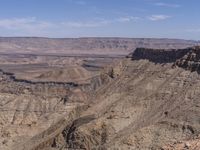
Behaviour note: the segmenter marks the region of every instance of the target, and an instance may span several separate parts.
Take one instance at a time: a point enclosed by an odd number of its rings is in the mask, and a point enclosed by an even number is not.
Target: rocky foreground
[[[156,149],[154,150],[196,149],[200,149],[200,142],[199,138],[200,132],[200,98],[200,46],[183,49],[155,49],[139,48],[123,59],[117,59],[107,65],[97,74],[89,79],[86,84],[72,83],[42,82],[31,82],[14,79],[12,74],[7,73],[2,70],[0,74],[0,99],[1,97],[0,106],[0,149],[35,150],[57,150],[80,149],[139,149],[143,150]],[[87,69],[91,67],[87,64]],[[82,75],[82,71],[77,73]],[[51,75],[48,71],[47,75]]]

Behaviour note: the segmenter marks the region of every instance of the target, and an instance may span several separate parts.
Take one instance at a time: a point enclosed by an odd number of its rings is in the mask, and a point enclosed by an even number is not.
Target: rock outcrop
[[[173,66],[173,67],[177,66],[183,68],[187,70],[200,72],[200,47],[198,46],[194,47],[192,47],[184,49],[174,49],[170,50],[158,49],[137,48],[134,52],[128,55],[127,58],[132,58],[132,60],[138,60],[145,59],[155,63],[162,63],[160,64],[169,63],[174,63]]]
[[[129,55],[130,58],[130,55],[132,59],[135,60],[146,59],[153,62],[158,63],[172,63],[176,61],[176,60],[181,58],[190,51],[190,48],[184,49],[174,49],[170,50],[160,49],[155,49],[141,48],[137,48],[133,53]]]
[[[193,47],[184,49],[171,49],[166,50],[160,49],[150,49],[138,48],[126,58],[116,61],[103,69],[99,75],[93,77],[88,84],[75,86],[71,85],[67,90],[65,99],[60,99],[59,95],[55,95],[50,90],[48,98],[43,96],[44,91],[43,88],[32,94],[33,101],[28,100],[26,93],[12,93],[15,99],[7,95],[8,91],[3,90],[21,86],[21,90],[25,88],[20,82],[8,82],[8,75],[3,75],[7,79],[0,82],[5,88],[0,89],[0,91],[3,97],[1,107],[16,107],[17,109],[14,113],[10,113],[13,119],[13,124],[30,124],[23,129],[14,130],[23,133],[21,137],[26,137],[25,132],[29,129],[36,130],[35,126],[39,127],[39,123],[33,124],[39,117],[41,124],[49,119],[49,126],[42,127],[36,131],[23,142],[18,139],[10,138],[18,141],[11,148],[21,150],[43,150],[52,149],[56,150],[65,149],[134,149],[142,150],[147,149],[167,149],[169,144],[175,147],[188,147],[193,146],[193,142],[198,144],[198,135],[200,135],[200,126],[199,119],[200,113],[199,109],[200,105],[200,83],[199,64],[200,58],[199,47]],[[41,106],[49,106],[42,103],[55,104],[53,108],[49,107],[45,108],[46,112],[37,112],[35,109],[30,115],[27,111],[33,109],[33,105],[38,106],[38,101],[41,102]],[[9,128],[2,133],[4,137],[1,142],[5,144],[13,130],[12,130]],[[81,100],[72,97],[76,96],[83,97],[85,101],[81,101],[83,103],[76,103]],[[23,98],[23,105],[18,105],[16,101]],[[22,107],[26,108],[26,113],[17,111]],[[190,143],[188,144],[175,145],[181,141]],[[30,83],[26,83],[26,87],[35,87]],[[33,120],[31,115],[35,115],[37,119]],[[27,119],[21,121],[20,116]],[[0,122],[4,124],[5,117]],[[55,86],[56,90],[60,85]],[[67,112],[62,114],[62,110]],[[6,120],[9,121],[9,115]]]
[[[106,81],[107,83],[100,86],[90,98],[92,103],[88,109],[80,114],[80,117],[76,118],[70,123],[66,125],[65,129],[48,144],[44,145],[42,149],[48,149],[52,148],[57,149],[141,149],[160,149],[164,148],[170,144],[177,143],[180,141],[186,141],[197,137],[200,133],[199,117],[200,113],[199,109],[200,105],[199,97],[200,93],[200,77],[198,73],[190,69],[190,66],[185,68],[177,63],[183,59],[198,62],[198,54],[195,56],[189,54],[194,53],[198,53],[198,47],[181,50],[169,50],[166,52],[163,50],[159,50],[137,49],[131,56],[131,58],[124,59],[120,64],[118,63],[109,70],[107,75],[111,79]]]
[[[189,49],[190,51],[186,54],[184,54],[186,55],[175,62],[175,65],[191,71],[198,71],[196,72],[200,73],[200,47],[196,46],[198,47],[194,47]]]

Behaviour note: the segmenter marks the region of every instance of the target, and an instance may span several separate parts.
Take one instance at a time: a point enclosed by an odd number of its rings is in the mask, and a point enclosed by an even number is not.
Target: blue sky
[[[168,38],[176,38],[200,40],[200,0],[0,0],[0,36],[32,36],[55,37],[145,37]]]

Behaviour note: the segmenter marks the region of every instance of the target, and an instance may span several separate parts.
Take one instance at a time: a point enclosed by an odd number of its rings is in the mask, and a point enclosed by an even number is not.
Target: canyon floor
[[[200,98],[200,47],[194,46],[198,43],[194,41],[159,39],[125,39],[114,38],[110,39],[106,38],[60,39],[32,38],[0,38],[0,149],[5,150],[73,150],[77,149],[90,150],[102,150],[106,149],[121,150],[176,150],[189,149],[196,150],[200,149],[200,142],[199,138],[200,134]]]

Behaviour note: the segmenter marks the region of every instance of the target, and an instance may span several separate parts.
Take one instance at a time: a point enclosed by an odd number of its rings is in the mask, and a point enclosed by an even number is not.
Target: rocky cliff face
[[[199,119],[200,113],[199,109],[200,105],[200,79],[198,63],[200,59],[199,51],[199,47],[193,47],[193,48],[165,50],[160,49],[149,49],[139,48],[127,58],[116,62],[105,68],[99,76],[95,76],[90,82],[90,85],[86,85],[82,87],[73,87],[68,89],[72,97],[77,95],[77,91],[82,91],[87,93],[85,104],[74,108],[65,107],[71,103],[62,104],[64,102],[59,99],[58,95],[49,95],[52,97],[42,97],[43,90],[40,94],[34,95],[34,103],[38,104],[38,98],[47,100],[54,104],[55,99],[57,104],[53,113],[48,114],[45,118],[55,115],[61,110],[68,110],[64,117],[62,114],[58,119],[47,128],[43,129],[39,134],[35,134],[25,140],[13,145],[13,149],[23,150],[72,149],[137,149],[141,150],[148,149],[168,149],[169,145],[174,145],[174,147],[189,147],[190,145],[186,144],[176,145],[176,143],[186,143],[188,140],[192,147],[195,147],[195,143],[199,143],[198,135],[200,135],[200,126]],[[13,112],[14,123],[25,122],[19,121],[20,116],[25,116],[30,119],[29,113]],[[21,95],[25,97],[23,101],[25,102],[24,106],[28,105],[26,110],[33,107],[31,103],[25,101],[26,95]],[[11,131],[5,130],[4,136],[9,138]],[[38,124],[32,125],[26,129],[34,129],[34,126],[39,126]],[[22,107],[15,102],[12,106],[17,106],[18,109]],[[6,86],[10,87],[13,85],[20,85],[15,83],[11,83]],[[7,101],[3,101],[2,105],[7,107]],[[31,113],[37,116],[37,110]],[[5,86],[8,82],[3,82]],[[14,93],[15,98],[18,95]],[[17,131],[23,131],[22,129]]]
[[[170,50],[156,49],[138,48],[132,53],[128,55],[128,58],[132,58],[132,60],[138,60],[145,59],[155,63],[174,63],[173,67],[174,66],[176,66],[181,67],[187,70],[200,72],[200,48],[199,46],[195,46],[197,47],[193,47],[184,49],[174,49]]]
[[[181,50],[169,50],[137,49],[131,56],[131,58],[126,58],[121,62],[116,64],[112,67],[107,69],[106,74],[109,80],[105,80],[105,84],[101,84],[90,97],[90,106],[87,110],[82,112],[79,116],[71,120],[68,124],[66,123],[62,131],[57,132],[56,136],[49,138],[31,149],[38,149],[38,145],[42,149],[102,149],[164,149],[171,144],[194,139],[199,140],[195,138],[200,134],[200,126],[199,119],[200,113],[199,109],[200,105],[199,97],[200,93],[200,76],[198,72],[194,72],[189,68],[193,68],[199,60],[199,47],[194,47]],[[182,67],[182,62],[189,61]],[[34,141],[28,141],[31,143]]]
[[[156,49],[138,48],[132,53],[127,56],[128,58],[132,58],[132,60],[138,60],[145,59],[155,63],[174,63],[173,66],[173,67],[177,66],[183,68],[187,70],[200,72],[200,48],[199,46],[195,46],[197,47],[193,47],[184,49],[174,49],[170,50]]]
[[[200,73],[200,47],[194,47],[189,49],[190,51],[186,54],[185,55],[185,56],[176,61],[175,64],[176,66],[181,67],[188,70],[193,71],[198,71],[196,72]]]
[[[158,63],[172,63],[176,61],[178,59],[182,58],[184,55],[190,51],[190,48],[186,49],[174,49],[170,50],[158,49],[139,48],[138,48],[130,55],[133,60],[135,60],[146,59],[153,62]]]
[[[27,150],[39,145],[39,146],[43,147],[47,145],[45,142],[51,143],[55,136],[60,134],[66,127],[66,126],[76,118],[80,116],[80,112],[87,109],[91,101],[90,99],[90,95],[93,95],[96,90],[110,82],[114,78],[111,69],[108,69],[101,73],[102,74],[94,73],[97,75],[90,77],[89,75],[84,81],[86,82],[66,82],[63,80],[62,82],[52,81],[36,81],[20,78],[22,79],[16,78],[15,73],[5,72],[4,70],[0,70],[0,138],[0,149],[8,150],[13,149],[25,149]],[[74,75],[71,77],[76,77],[82,79],[77,76],[83,77],[85,73],[81,72],[74,71],[70,74]],[[18,68],[13,65],[12,68],[16,69]],[[65,69],[71,70],[69,66]],[[24,144],[25,141],[29,143],[31,144]],[[63,77],[70,78],[67,75]],[[27,69],[22,69],[22,71],[26,70]],[[60,76],[56,75],[55,78]],[[31,64],[29,69],[31,70]],[[2,62],[2,58],[0,57],[0,58]],[[53,69],[56,71],[56,68]]]

